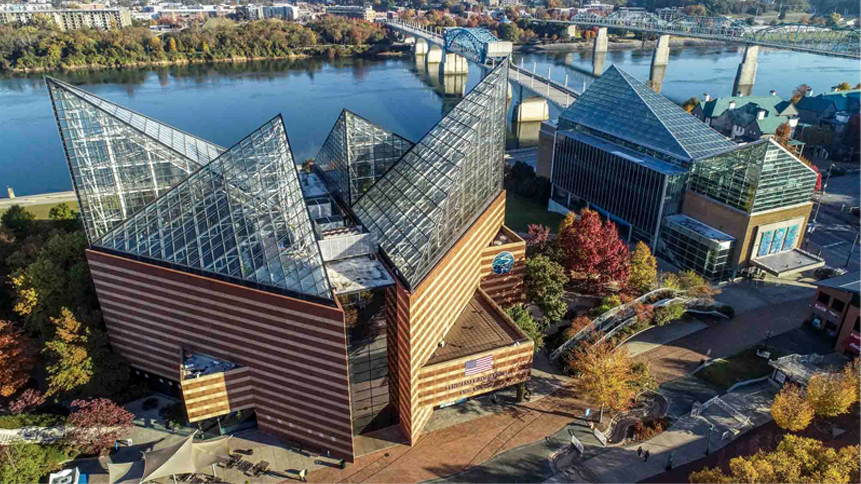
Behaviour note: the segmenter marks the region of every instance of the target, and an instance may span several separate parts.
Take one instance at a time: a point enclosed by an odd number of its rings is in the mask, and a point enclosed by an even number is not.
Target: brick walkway
[[[373,482],[377,483],[416,482],[452,475],[482,463],[503,452],[541,439],[558,431],[573,419],[582,416],[587,407],[586,403],[575,399],[570,389],[566,387],[533,404],[513,407],[500,414],[484,417],[426,434],[411,448],[404,445],[397,445],[386,450],[358,458],[356,462],[344,470],[331,468],[319,470],[309,473],[309,482]]]
[[[714,324],[708,328],[637,356],[634,361],[649,361],[650,371],[660,384],[683,377],[696,368],[703,359],[731,356],[761,341],[769,330],[776,335],[792,330],[801,326],[808,313],[811,301],[810,296],[776,305],[767,306],[738,315],[729,321]]]
[[[326,468],[309,473],[309,482],[356,483],[363,482],[386,483],[418,482],[452,475],[481,464],[508,450],[538,441],[558,431],[573,420],[582,416],[589,405],[576,399],[569,387],[563,387],[552,395],[528,405],[512,407],[501,413],[480,418],[426,434],[412,447],[397,445],[386,450],[360,457],[346,469]],[[764,338],[766,331],[772,331],[777,335],[799,327],[809,308],[810,296],[775,305],[771,305],[740,314],[730,321],[721,323],[637,356],[636,360],[649,361],[652,373],[660,383],[676,380],[688,374],[705,358],[729,356],[755,344]]]

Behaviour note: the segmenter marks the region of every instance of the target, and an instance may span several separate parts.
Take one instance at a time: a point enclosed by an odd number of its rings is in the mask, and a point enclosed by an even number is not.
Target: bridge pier
[[[576,37],[577,31],[576,25],[568,25],[565,32],[567,36],[567,37],[572,39]]]
[[[531,97],[522,101],[515,109],[515,119],[517,123],[532,122],[541,122],[549,120],[549,106],[546,100],[540,97]]]
[[[427,41],[421,38],[415,37],[415,42],[413,46],[413,53],[416,55],[427,55],[429,50]]]
[[[426,62],[428,65],[435,64],[440,64],[443,62],[444,54],[442,48],[436,45],[431,45],[427,52],[426,58]]]
[[[442,73],[446,75],[457,74],[468,74],[469,70],[468,61],[462,56],[452,53],[446,53],[442,58]]]
[[[606,58],[608,45],[607,28],[599,28],[598,33],[594,40],[593,51],[593,75],[600,76],[604,70],[604,65]]]
[[[445,96],[452,97],[461,97],[465,96],[468,76],[463,74],[456,75],[454,74],[444,74],[441,76],[444,89]]]
[[[650,85],[656,93],[660,93],[663,80],[668,66],[669,58],[669,45],[670,35],[660,35],[656,44],[651,63],[650,74]]]
[[[407,44],[414,45],[416,42],[416,37],[407,35],[405,36],[404,37],[404,43]]]
[[[736,77],[733,86],[732,96],[740,95],[747,96],[750,95],[755,82],[757,67],[757,61],[759,46],[755,45],[748,45],[745,49],[742,61],[739,65]]]

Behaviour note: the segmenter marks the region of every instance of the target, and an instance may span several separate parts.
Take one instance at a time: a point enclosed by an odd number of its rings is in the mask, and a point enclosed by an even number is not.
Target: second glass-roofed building
[[[284,120],[277,116],[229,148],[219,147],[54,79],[46,79],[90,242],[87,256],[112,346],[132,363],[133,373],[156,389],[183,398],[189,420],[209,436],[252,427],[348,460],[370,448],[363,435],[382,428],[396,428],[410,444],[419,437],[435,408],[528,380],[534,345],[499,306],[522,300],[525,242],[504,226],[505,194],[502,185],[508,64],[503,61],[421,140],[413,143],[344,110],[310,171],[297,170]]]
[[[612,66],[560,115],[558,122],[542,128],[537,172],[551,178],[552,194],[548,209],[564,213],[589,206],[617,223],[622,239],[632,242],[643,241],[678,267],[697,271],[713,281],[727,280],[751,264],[777,276],[821,266],[823,261],[799,248],[810,210],[817,173],[770,138],[746,144],[736,144],[622,70]]]

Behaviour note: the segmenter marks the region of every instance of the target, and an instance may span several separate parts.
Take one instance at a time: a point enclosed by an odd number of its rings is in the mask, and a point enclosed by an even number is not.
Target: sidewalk
[[[601,483],[614,483],[637,482],[661,473],[665,471],[670,456],[672,452],[674,468],[703,458],[707,447],[713,452],[734,441],[738,437],[722,439],[723,434],[736,426],[737,422],[731,415],[715,404],[704,411],[702,415],[697,417],[686,416],[679,419],[666,431],[645,443],[636,443],[627,447],[614,449],[579,463],[593,472]],[[721,398],[726,402],[732,405],[742,414],[751,418],[754,426],[759,426],[771,420],[769,409],[777,390],[768,381],[739,389]],[[636,454],[639,447],[650,452],[650,458],[646,463]],[[756,427],[746,426],[742,430],[742,435]],[[715,430],[710,432],[710,425],[715,425]]]

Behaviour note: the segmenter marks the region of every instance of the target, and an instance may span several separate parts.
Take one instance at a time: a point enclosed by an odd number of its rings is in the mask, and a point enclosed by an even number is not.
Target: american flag
[[[493,355],[489,355],[484,357],[473,360],[470,360],[465,363],[465,376],[468,376],[481,373],[492,370],[493,366]]]

